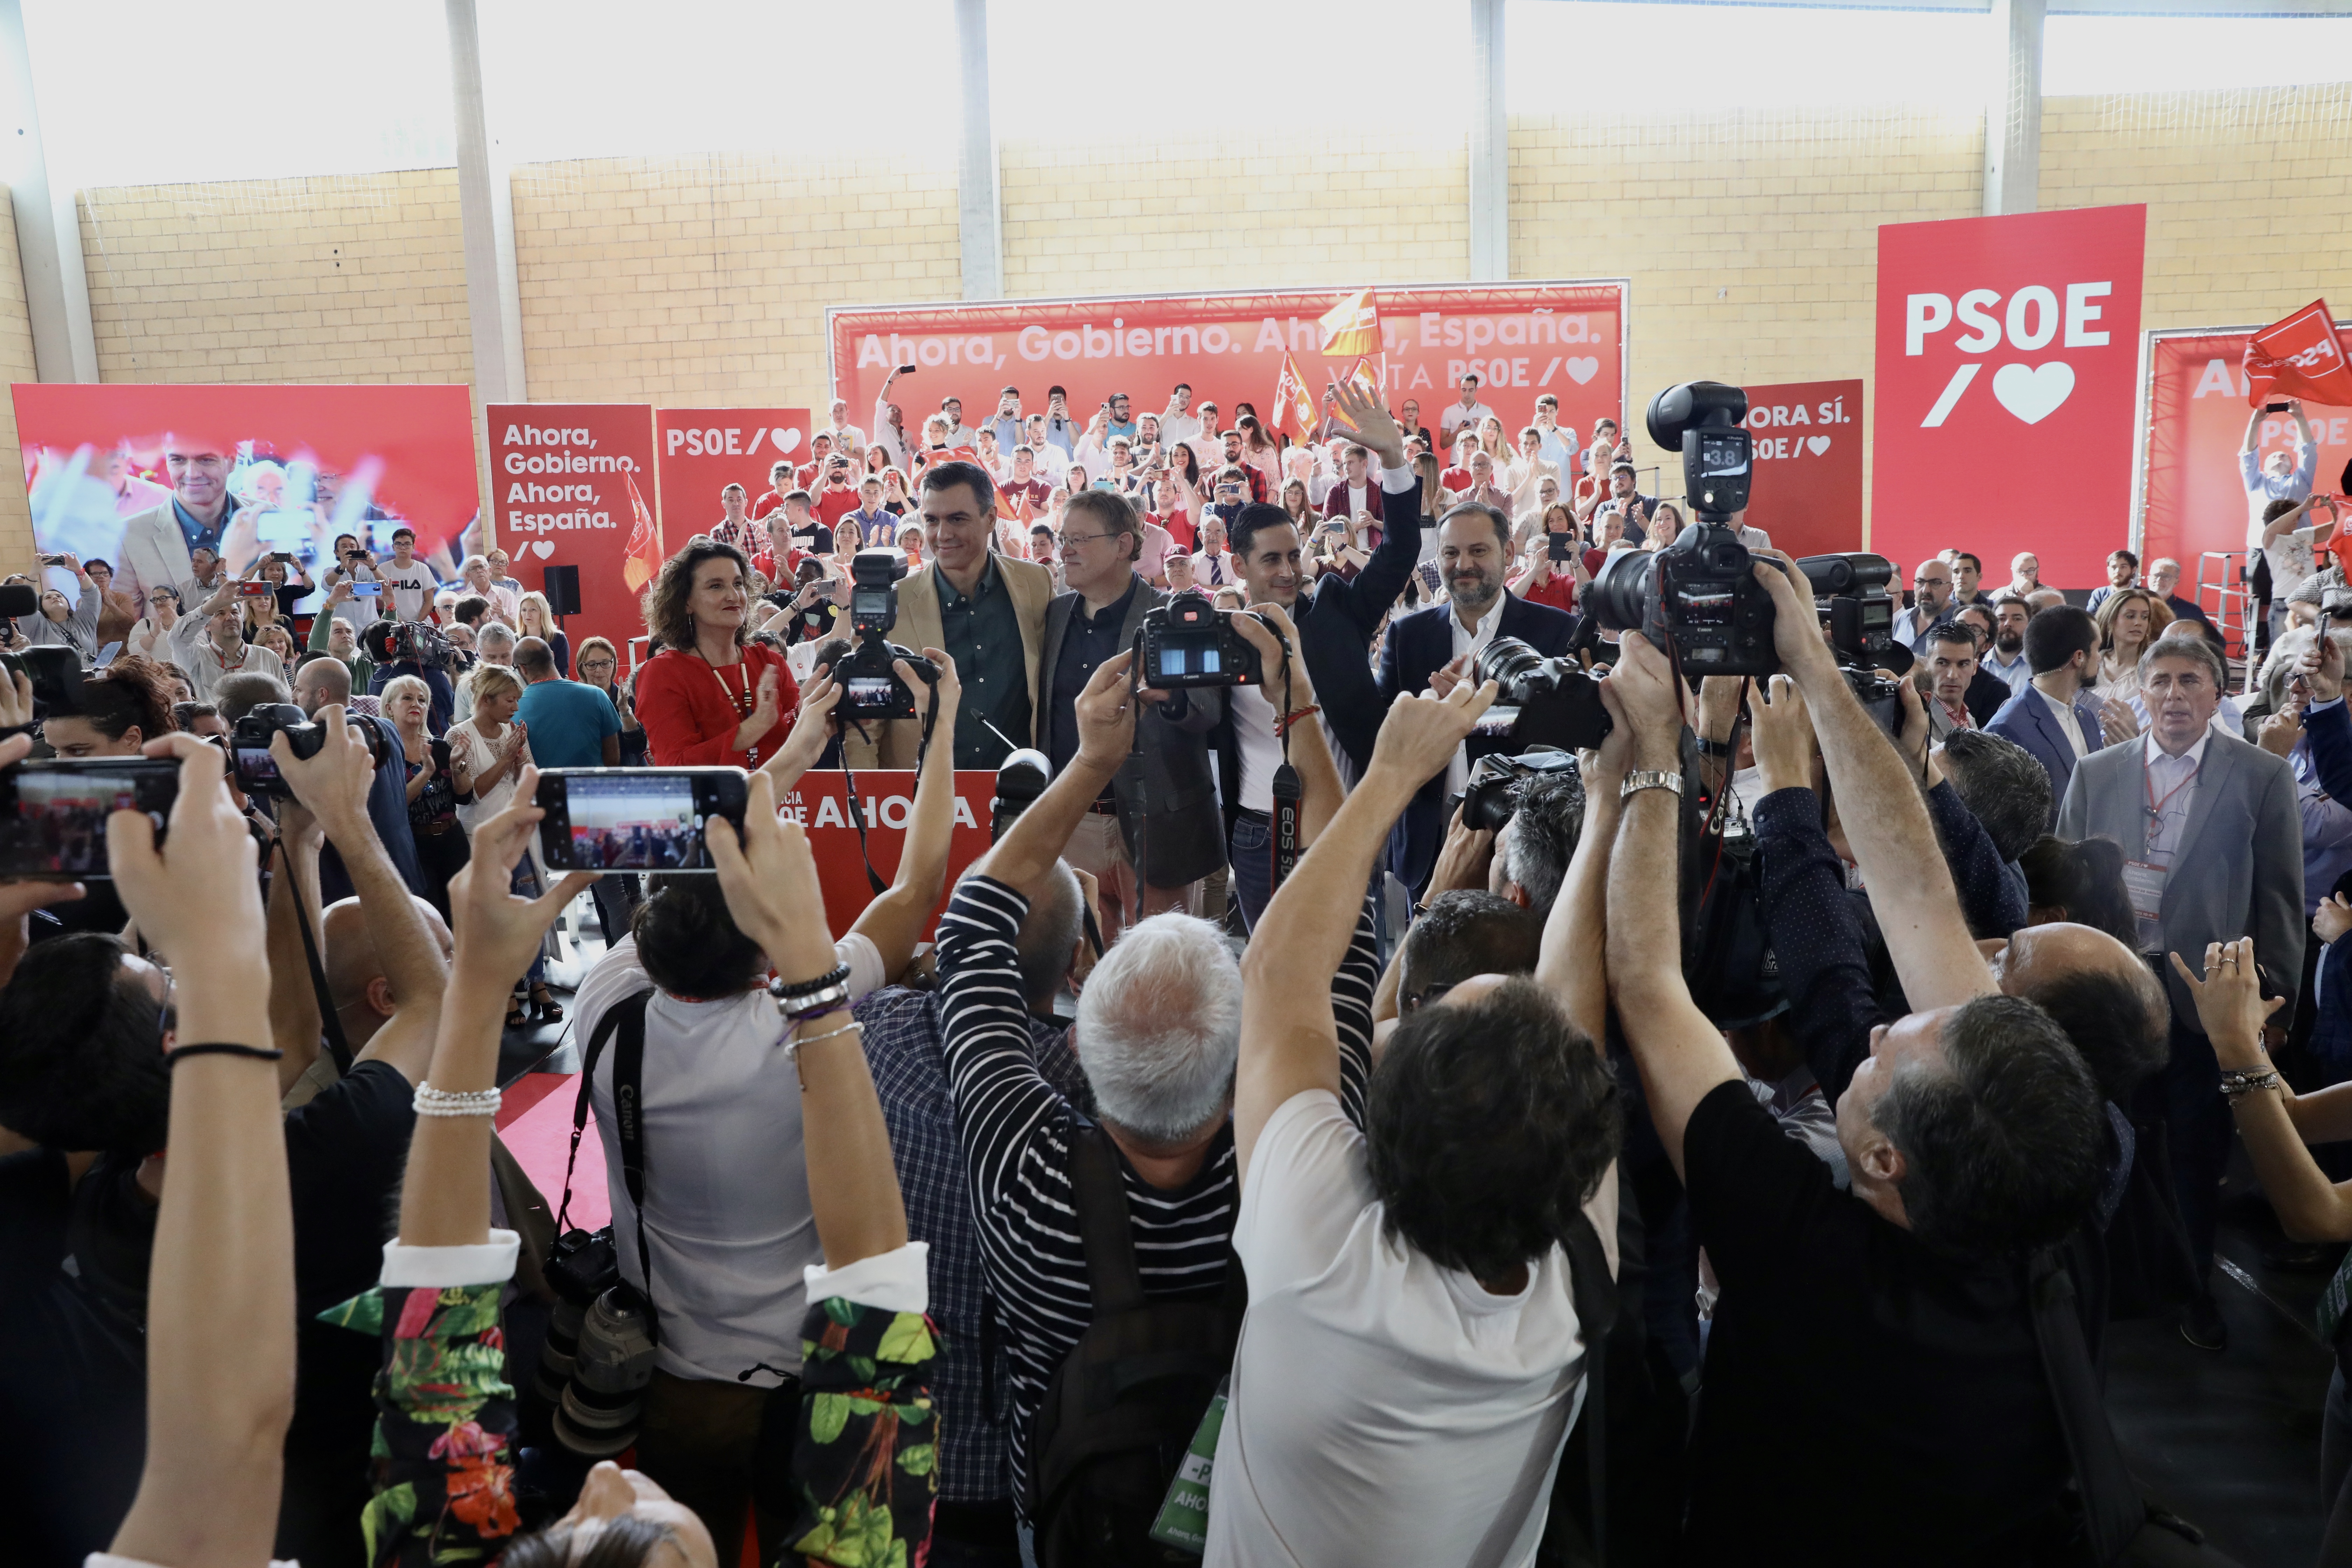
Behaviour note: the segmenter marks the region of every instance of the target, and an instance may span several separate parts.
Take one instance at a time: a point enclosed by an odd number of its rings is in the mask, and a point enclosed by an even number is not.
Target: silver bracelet
[[[2233,1101],[2250,1093],[2282,1088],[2282,1080],[2275,1069],[2240,1069],[2222,1072],[2220,1080],[2220,1089],[2225,1099]]]
[[[862,1025],[855,1019],[826,1033],[803,1038],[798,1036],[796,1028],[788,1034],[784,1043],[788,1058],[795,1059],[800,1049],[806,1045],[821,1042],[849,1032],[862,1030]]]
[[[820,1017],[848,1005],[852,993],[846,981],[830,984],[819,990],[796,996],[778,998],[779,1006],[788,1019],[795,1024]]]
[[[446,1091],[434,1088],[428,1083],[420,1083],[414,1093],[413,1107],[415,1115],[429,1117],[460,1117],[495,1115],[502,1106],[502,1094],[495,1089],[479,1091]]]

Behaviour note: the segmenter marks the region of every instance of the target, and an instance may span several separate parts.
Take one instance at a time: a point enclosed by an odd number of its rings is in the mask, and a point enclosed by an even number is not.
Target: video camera
[[[428,623],[386,618],[371,623],[361,635],[361,647],[377,667],[404,661],[425,669],[446,670],[457,649],[439,628]]]
[[[1538,745],[1516,756],[1492,752],[1472,764],[1464,792],[1448,803],[1450,806],[1459,805],[1464,824],[1472,830],[1497,832],[1514,817],[1528,785],[1538,778],[1556,773],[1579,774],[1579,765],[1572,753],[1547,745]]]
[[[270,751],[271,736],[283,731],[296,759],[314,758],[323,747],[327,731],[290,703],[262,703],[256,706],[236,721],[231,730],[231,751],[237,786],[247,794],[290,799],[291,794]],[[391,754],[382,729],[362,716],[346,714],[346,725],[366,743],[373,766],[381,767]]]
[[[928,658],[886,640],[898,615],[897,584],[908,572],[905,553],[895,547],[859,551],[852,562],[851,624],[857,639],[854,646],[837,641],[828,644],[817,656],[816,668],[832,675],[844,690],[835,714],[845,720],[913,718],[917,711],[912,689],[892,666],[902,659],[926,682],[935,684],[938,672]]]
[[[1136,639],[1141,687],[1151,689],[1265,684],[1259,651],[1233,625],[1234,616],[1251,613],[1218,610],[1207,595],[1194,588],[1175,594],[1145,615]]]

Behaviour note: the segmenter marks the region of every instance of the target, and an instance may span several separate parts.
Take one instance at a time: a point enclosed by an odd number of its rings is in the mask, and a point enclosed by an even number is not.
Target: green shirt
[[[942,572],[934,571],[943,633],[942,648],[954,659],[962,689],[954,738],[954,764],[961,769],[995,769],[1013,749],[1029,744],[1032,710],[1025,656],[1017,613],[992,552],[971,595],[960,594]]]

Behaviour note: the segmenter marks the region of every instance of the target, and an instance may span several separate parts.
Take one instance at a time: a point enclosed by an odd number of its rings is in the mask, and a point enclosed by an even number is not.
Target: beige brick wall
[[[726,155],[696,160],[611,160],[524,166],[514,171],[513,195],[527,379],[533,399],[556,401],[648,400],[661,405],[808,405],[822,418],[828,399],[824,312],[828,304],[957,299],[961,289],[955,171],[875,161],[813,164],[803,159]]]
[[[471,379],[471,353],[456,173],[442,169],[297,180],[100,188],[80,194],[81,229],[101,380],[128,382],[306,383],[466,382]]]
[[[0,412],[0,457],[9,467],[0,477],[0,573],[33,570],[34,553],[29,511],[23,482],[13,399]],[[0,374],[9,384],[34,382],[37,377],[19,256],[13,243],[0,244]],[[13,236],[13,210],[0,188],[0,220]]]
[[[1328,134],[1258,141],[1213,138],[1141,142],[1005,142],[999,150],[1006,293],[1016,297],[1456,280],[1467,276],[1467,146],[1435,146],[1412,133]]]

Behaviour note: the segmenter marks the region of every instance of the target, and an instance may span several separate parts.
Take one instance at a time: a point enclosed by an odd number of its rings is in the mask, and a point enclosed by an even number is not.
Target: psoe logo
[[[2039,353],[2063,333],[2062,349],[2106,347],[2112,334],[2093,325],[2103,317],[2103,308],[2089,301],[2113,294],[2112,281],[2065,284],[2063,308],[2058,292],[2040,284],[2022,287],[2005,298],[1998,290],[1974,288],[1954,298],[1936,292],[1911,293],[1906,299],[1906,356],[1925,355],[1932,339],[1958,324],[1967,330],[1948,346],[1967,355],[1990,355],[2006,346],[2021,355]],[[1992,397],[2011,415],[2031,426],[2057,411],[2074,391],[2077,374],[2071,362],[2059,357],[2035,364],[2018,360],[1999,365],[1991,380]],[[1973,358],[1958,365],[1921,423],[1921,428],[1941,427],[1980,374],[1985,360]]]

